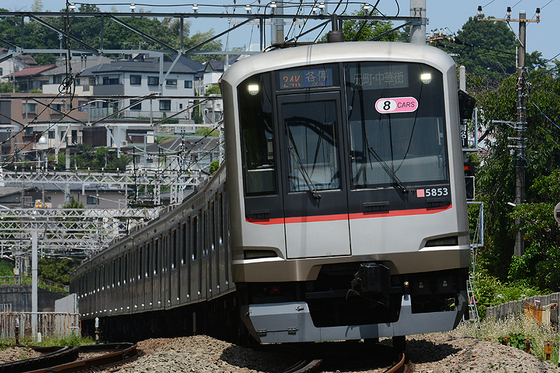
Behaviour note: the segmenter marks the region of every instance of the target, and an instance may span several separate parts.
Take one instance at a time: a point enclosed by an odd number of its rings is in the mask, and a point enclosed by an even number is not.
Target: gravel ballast
[[[161,373],[186,372],[207,373],[211,372],[252,373],[260,372],[271,373],[280,372],[294,364],[298,358],[295,354],[267,349],[242,347],[202,335],[189,337],[148,339],[137,344],[141,356],[131,361],[104,369],[94,369],[90,372],[116,373]],[[446,372],[560,372],[560,368],[518,349],[500,344],[496,342],[483,341],[457,333],[451,332],[409,336],[407,340],[408,371],[428,373]],[[0,352],[0,361],[5,362],[23,355],[29,356],[29,350],[11,348]],[[361,366],[352,365],[353,372],[367,373],[380,372],[385,369],[371,369],[371,364],[364,360]],[[336,369],[336,373],[350,372],[350,370]],[[336,366],[345,366],[342,362]]]

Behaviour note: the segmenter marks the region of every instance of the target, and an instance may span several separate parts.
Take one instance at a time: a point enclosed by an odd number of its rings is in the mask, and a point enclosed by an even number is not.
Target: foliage
[[[73,333],[71,335],[66,337],[50,336],[43,336],[41,343],[37,343],[37,345],[48,347],[51,346],[71,346],[90,345],[95,343],[92,337],[82,337]]]
[[[392,29],[393,25],[391,21],[384,21],[378,20],[368,21],[352,20],[344,22],[343,29],[344,39],[347,41],[365,41],[373,39],[375,37]],[[402,35],[397,32],[393,32],[375,40],[384,41],[401,41]],[[379,15],[378,11],[374,9],[371,11],[366,10],[362,8],[362,9],[353,12],[351,15],[358,16],[366,16]],[[325,36],[322,40],[326,40]]]
[[[14,271],[14,264],[10,261],[4,260],[0,260],[0,276],[13,276],[14,274],[13,269]]]
[[[66,258],[62,259],[49,259],[43,258],[38,261],[39,267],[39,276],[43,279],[49,280],[58,283],[65,284],[69,284],[70,273],[79,263],[71,259]]]
[[[206,89],[206,90],[205,94],[207,95],[216,94],[220,95],[221,93],[221,92],[220,88],[218,84],[214,84],[210,86]]]
[[[553,274],[545,275],[546,271],[551,270],[560,262],[560,251],[557,247],[558,230],[552,219],[552,206],[560,201],[560,194],[554,189],[554,183],[558,177],[552,171],[560,166],[560,144],[558,140],[560,129],[557,125],[560,121],[560,110],[556,102],[560,94],[560,84],[558,67],[553,69],[533,71],[529,73],[528,80],[529,84],[527,106],[526,148],[524,161],[527,187],[526,199],[528,204],[513,209],[507,203],[515,200],[515,163],[514,139],[517,135],[513,125],[517,120],[516,97],[516,75],[506,78],[498,88],[476,93],[476,97],[479,110],[479,132],[483,133],[484,142],[482,146],[488,150],[478,156],[477,189],[477,198],[485,203],[485,247],[479,251],[480,264],[492,274],[503,280],[507,279],[518,280],[528,275],[539,276],[531,283],[535,286],[559,290],[560,282]],[[514,225],[516,216],[523,216],[527,229],[525,236],[527,252],[522,258],[516,258],[511,269],[515,233],[519,228]],[[509,121],[512,125],[493,122],[494,120]]]
[[[167,113],[165,112],[163,112],[163,115],[161,120],[160,123],[173,124],[175,124],[179,123],[179,118],[175,118],[177,117],[167,119]]]
[[[475,272],[475,298],[477,302],[477,307],[481,316],[484,317],[486,312],[487,307],[498,305],[506,302],[518,300],[537,295],[541,295],[550,292],[535,287],[520,280],[513,283],[505,284],[498,279],[488,274],[488,271],[482,269]]]
[[[118,171],[123,172],[126,170],[126,166],[132,161],[132,157],[121,154],[120,159],[115,152],[111,152],[105,147],[99,147],[95,149],[90,145],[84,144],[79,144],[78,148],[82,151],[74,157],[72,163],[79,165],[80,169],[104,170],[108,172],[116,172]]]
[[[77,200],[72,196],[70,202],[65,204],[64,204],[63,208],[66,209],[84,209],[84,206],[82,202],[80,202]]]
[[[55,155],[53,154],[48,156],[48,160],[51,167],[56,168],[56,170],[65,170],[66,168],[66,158],[65,154],[61,153],[59,153],[58,155],[58,159],[55,163]]]
[[[492,318],[487,318],[482,321],[480,325],[480,329],[477,330],[474,323],[467,322],[461,323],[454,332],[484,340],[488,340],[499,343],[502,336],[510,336],[510,345],[511,343],[511,335],[515,336],[515,347],[522,345],[521,349],[525,351],[525,341],[521,342],[522,336],[532,337],[531,350],[531,354],[545,360],[544,341],[549,340],[553,341],[553,352],[550,363],[554,364],[558,364],[558,354],[560,338],[556,332],[548,327],[544,327],[535,320],[522,315],[512,315],[503,320],[496,320]]]
[[[514,33],[504,21],[479,21],[477,17],[470,17],[451,41],[443,40],[437,41],[436,45],[452,55],[457,63],[466,67],[468,76],[467,87],[469,91],[491,88],[495,88],[507,77],[516,73],[516,49],[518,42]],[[542,53],[534,52],[527,56],[526,65],[531,68],[543,67]]]
[[[207,127],[197,127],[195,130],[195,135],[198,136],[207,136],[216,137],[220,134],[216,130],[212,131],[212,129]]]
[[[14,92],[14,89],[12,84],[8,82],[0,82],[0,93],[10,93]],[[19,88],[17,85],[15,88],[15,92],[19,92]]]
[[[504,341],[504,337],[506,336],[502,336],[498,337],[498,341],[502,344],[507,344],[511,346],[525,351],[526,347],[526,343],[525,339],[528,338],[534,339],[533,337],[529,335],[525,335],[524,333],[516,333],[510,332],[507,337],[508,337],[508,342]]]
[[[537,178],[531,187],[534,202],[517,206],[512,214],[512,217],[521,217],[524,223],[523,228],[524,238],[526,245],[524,255],[514,258],[509,272],[510,278],[515,280],[525,278],[536,286],[545,287],[553,289],[560,289],[560,234],[560,230],[553,214],[554,208],[560,199],[560,169],[555,169],[551,174]]]
[[[70,46],[74,49],[82,49],[92,47],[97,49],[101,48],[101,39],[99,35],[103,34],[103,49],[167,49],[162,43],[180,49],[180,19],[168,19],[160,20],[145,13],[140,17],[118,19],[120,22],[145,32],[160,43],[149,40],[112,19],[105,17],[103,32],[101,32],[102,22],[101,17],[69,17],[70,35],[83,42],[82,44],[74,40],[70,41]],[[63,50],[68,47],[66,37],[59,38],[60,33],[43,25],[35,20],[30,20],[24,24],[25,47],[29,49],[59,49],[61,42]],[[21,20],[14,17],[0,18],[0,32],[2,39],[8,42],[19,45],[21,34]],[[183,32],[183,49],[187,50],[201,44],[215,35],[213,28],[206,32],[200,32],[190,35],[190,22],[185,22]],[[52,54],[37,54],[33,56],[40,65],[56,63],[56,56]],[[43,20],[59,30],[66,30],[64,17],[51,18],[46,16]],[[222,41],[214,40],[196,48],[202,51],[216,51],[222,49]],[[101,10],[94,4],[81,4],[77,10],[78,13],[97,13]],[[199,62],[222,59],[220,55],[192,55],[192,59]],[[39,2],[33,6],[42,6],[41,0],[35,0]],[[9,11],[0,8],[0,11]],[[118,18],[118,14],[114,15]]]
[[[214,174],[212,173],[216,172],[219,167],[219,162],[220,161],[216,160],[210,163],[209,170],[210,174]]]

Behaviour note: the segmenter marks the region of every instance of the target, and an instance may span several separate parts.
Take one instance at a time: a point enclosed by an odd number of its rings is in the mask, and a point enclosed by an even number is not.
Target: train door
[[[278,96],[280,150],[282,159],[283,199],[287,253],[288,258],[317,257],[350,254],[348,207],[346,187],[344,181],[344,169],[341,165],[342,151],[342,131],[341,98],[338,92],[311,94],[307,93]]]

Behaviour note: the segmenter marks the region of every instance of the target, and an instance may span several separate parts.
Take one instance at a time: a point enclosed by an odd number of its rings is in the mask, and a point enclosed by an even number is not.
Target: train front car
[[[242,318],[253,336],[262,343],[365,339],[405,335],[453,329],[461,319],[467,307],[466,282],[470,261],[469,240],[459,126],[458,101],[455,66],[451,58],[435,48],[419,45],[379,42],[358,42],[315,45],[271,52],[239,61],[228,70],[221,82],[224,101],[228,183],[231,212],[232,273],[239,293]]]

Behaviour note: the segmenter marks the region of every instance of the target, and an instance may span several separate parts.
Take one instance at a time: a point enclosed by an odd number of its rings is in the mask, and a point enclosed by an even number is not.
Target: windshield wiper
[[[387,163],[382,160],[376,152],[371,146],[368,146],[368,152],[376,159],[383,169],[389,176],[392,180],[397,188],[403,193],[407,193],[409,192],[405,185],[403,184],[397,176],[395,172],[387,165]]]
[[[299,166],[300,167],[296,167],[300,172],[308,188],[312,194],[312,196],[316,199],[320,199],[321,197],[314,185],[302,162],[300,157],[296,149],[292,146],[290,146],[289,149],[294,156]]]

